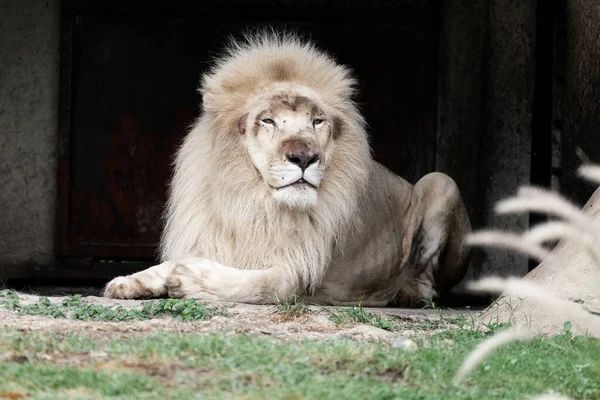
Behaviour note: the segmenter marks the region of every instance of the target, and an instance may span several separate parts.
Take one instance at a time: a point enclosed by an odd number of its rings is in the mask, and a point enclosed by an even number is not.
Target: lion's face
[[[319,187],[326,170],[328,158],[333,148],[333,139],[336,120],[316,94],[308,88],[288,85],[284,88],[278,87],[267,90],[252,100],[252,105],[247,113],[240,121],[238,129],[244,136],[244,144],[253,164],[259,172],[271,196],[278,202],[293,208],[306,209],[317,204]]]

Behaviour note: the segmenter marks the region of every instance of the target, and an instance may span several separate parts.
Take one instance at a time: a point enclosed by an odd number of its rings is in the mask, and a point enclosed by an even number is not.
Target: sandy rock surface
[[[436,331],[435,326],[448,328],[451,322],[441,324],[444,319],[450,321],[460,313],[469,313],[464,311],[420,309],[367,308],[374,313],[385,314],[397,321],[401,327],[399,331],[390,332],[370,325],[358,324],[350,324],[338,325],[329,319],[330,314],[336,308],[309,306],[309,312],[303,315],[291,317],[280,310],[278,306],[253,305],[229,303],[206,304],[210,307],[223,307],[227,312],[227,316],[216,316],[208,320],[195,322],[187,322],[169,317],[162,317],[149,320],[134,320],[123,322],[84,321],[71,319],[21,315],[16,312],[7,310],[0,306],[0,328],[8,328],[23,331],[36,331],[62,333],[84,333],[92,335],[113,336],[142,334],[160,330],[187,333],[207,333],[220,332],[226,334],[243,334],[266,337],[271,337],[285,341],[304,339],[322,341],[342,337],[363,342],[380,341],[391,344],[399,339]],[[145,301],[131,300],[118,300],[86,295],[81,301],[109,307],[142,308]],[[24,305],[36,303],[40,297],[34,295],[20,294],[20,303]],[[66,297],[62,296],[50,296],[50,301],[59,303]]]

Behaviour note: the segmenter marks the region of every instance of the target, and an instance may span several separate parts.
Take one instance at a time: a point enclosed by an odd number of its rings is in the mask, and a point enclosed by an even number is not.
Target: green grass
[[[22,305],[18,295],[14,291],[6,291],[0,291],[0,304],[6,308],[23,315],[32,315],[59,318],[69,318],[79,320],[104,321],[117,321],[146,320],[162,316],[170,316],[185,321],[195,321],[208,319],[214,316],[227,314],[224,309],[207,307],[199,303],[194,299],[161,299],[157,301],[146,301],[142,309],[127,309],[123,307],[110,307],[91,304],[84,301],[79,294],[67,297],[59,303],[53,302],[46,297],[41,297],[35,304]]]
[[[0,328],[0,398],[57,399],[231,399],[423,399],[522,399],[552,390],[575,399],[600,399],[600,340],[572,335],[570,322],[565,323],[563,331],[555,337],[505,345],[490,356],[458,387],[452,386],[452,379],[467,354],[490,335],[507,327],[501,324],[488,324],[489,332],[476,331],[462,316],[454,320],[443,320],[434,327],[446,329],[432,336],[424,335],[417,339],[418,351],[408,351],[392,348],[388,345],[359,343],[340,338],[322,343],[308,341],[285,343],[271,339],[213,334],[207,335],[160,332],[127,336],[108,332],[100,336],[49,333],[21,332]],[[166,315],[186,320],[205,319],[224,311],[207,307],[193,300],[167,299],[146,302],[141,310],[88,304],[79,296],[71,296],[58,303],[42,297],[35,304],[25,305],[13,291],[0,291],[0,305],[21,314],[99,321],[141,320]],[[357,306],[330,312],[330,319],[338,323],[368,323],[391,331],[403,328],[416,330],[429,329],[420,323],[415,325],[375,314]],[[305,302],[296,299],[279,304],[280,312],[291,317],[303,315],[309,311]]]
[[[369,324],[382,329],[390,331],[394,331],[399,329],[399,325],[392,317],[379,315],[368,311],[360,305],[349,307],[335,311],[329,311],[329,319],[337,324],[345,324],[354,323]]]
[[[23,333],[0,329],[0,356],[6,360],[0,364],[0,394],[27,395],[32,399],[99,398],[124,399],[228,399],[233,398],[260,399],[520,399],[552,389],[575,399],[600,399],[600,341],[584,337],[570,337],[564,333],[552,338],[510,344],[500,349],[487,359],[461,387],[454,387],[451,382],[463,359],[487,334],[476,331],[464,330],[443,332],[419,344],[419,350],[410,353],[381,344],[362,344],[342,339],[325,343],[307,342],[283,343],[268,339],[243,336],[205,335],[158,332],[144,336],[120,337],[116,339],[42,333]]]

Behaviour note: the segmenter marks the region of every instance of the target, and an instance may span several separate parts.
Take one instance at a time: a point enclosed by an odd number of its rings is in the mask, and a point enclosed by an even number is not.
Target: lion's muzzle
[[[287,161],[300,167],[303,172],[311,165],[319,161],[320,155],[315,151],[313,143],[310,141],[299,139],[292,139],[283,143],[282,147]]]

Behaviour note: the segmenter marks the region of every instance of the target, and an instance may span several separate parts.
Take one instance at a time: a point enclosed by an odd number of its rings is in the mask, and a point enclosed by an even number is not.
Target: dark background
[[[359,8],[360,2],[349,2],[346,9],[330,2],[304,7],[300,3],[287,6],[279,2],[208,2],[199,7],[190,3],[168,13],[129,3],[125,10],[106,3],[99,10],[78,2],[75,8],[66,7],[63,16],[63,65],[67,65],[62,82],[62,121],[59,183],[62,189],[58,204],[59,224],[58,255],[62,257],[91,257],[101,259],[152,260],[162,227],[160,220],[174,151],[188,127],[198,115],[201,99],[196,89],[201,75],[230,35],[238,37],[250,27],[265,26],[295,31],[312,40],[354,70],[361,86],[357,100],[366,118],[376,159],[413,183],[435,168],[437,100],[437,63],[439,28],[439,3],[432,1],[393,2]]]

